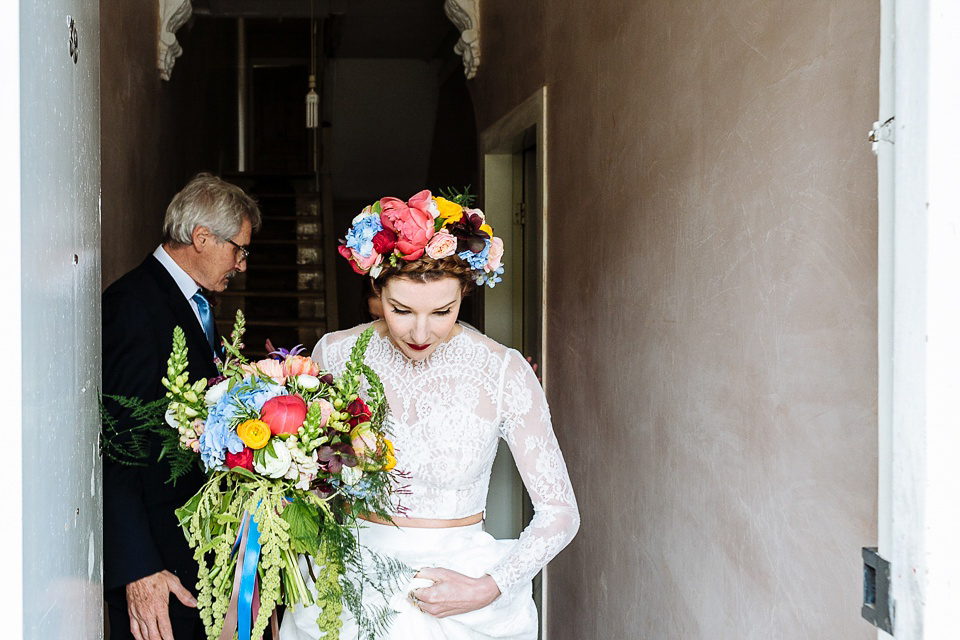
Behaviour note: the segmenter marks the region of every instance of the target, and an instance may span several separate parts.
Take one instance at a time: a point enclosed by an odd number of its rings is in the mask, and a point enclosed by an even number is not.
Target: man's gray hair
[[[175,195],[167,209],[163,225],[163,242],[183,245],[191,244],[193,231],[198,226],[206,227],[216,236],[224,240],[232,238],[240,231],[244,219],[249,220],[254,231],[260,229],[261,215],[257,203],[238,187],[208,173],[201,173],[192,179],[180,192]]]

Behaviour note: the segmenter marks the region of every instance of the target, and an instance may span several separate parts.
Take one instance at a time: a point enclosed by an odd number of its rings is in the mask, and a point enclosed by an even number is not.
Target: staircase
[[[328,328],[328,298],[334,293],[327,283],[324,244],[322,205],[315,174],[269,174],[233,173],[222,177],[241,187],[258,202],[262,216],[262,229],[253,235],[246,271],[234,278],[227,290],[217,295],[215,311],[218,327],[225,336],[230,332],[237,309],[242,310],[246,318],[245,355],[252,360],[267,356],[265,343],[268,338],[277,347],[291,348],[301,343],[309,352]]]

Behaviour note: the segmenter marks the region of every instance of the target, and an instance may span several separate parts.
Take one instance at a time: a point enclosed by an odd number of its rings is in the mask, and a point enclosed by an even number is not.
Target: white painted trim
[[[5,206],[10,213],[4,217],[5,223],[0,239],[0,289],[4,302],[4,313],[0,329],[5,337],[5,357],[8,362],[22,362],[21,250],[20,65],[20,2],[13,2],[6,8],[7,14],[0,23],[0,83],[6,95],[0,102],[0,138],[5,142],[0,148],[0,193],[4,194]],[[13,638],[23,637],[24,622],[23,573],[23,501],[22,428],[4,429],[4,450],[3,463],[0,467],[0,481],[4,494],[4,516],[7,526],[0,528],[0,546],[4,551],[4,572],[7,578],[0,604],[0,620],[4,620],[4,635]],[[4,418],[8,425],[22,425],[22,382],[21,366],[0,367],[0,385],[7,400],[4,405]]]
[[[502,187],[511,184],[512,156],[526,131],[535,127],[537,152],[537,200],[540,206],[541,228],[541,254],[543,262],[541,289],[541,339],[542,347],[540,369],[543,387],[547,390],[549,373],[548,325],[547,321],[548,305],[548,218],[547,143],[548,137],[547,114],[547,89],[545,85],[480,135],[484,164],[484,204],[494,229],[512,229],[512,219],[510,190]],[[547,618],[549,605],[548,596],[549,565],[542,572],[540,622],[541,640],[548,640]],[[505,335],[512,334],[497,315],[490,313],[489,306],[485,319],[488,334],[497,339],[489,329],[493,328]],[[487,292],[488,305],[491,294],[509,302],[512,298],[512,290],[498,287]],[[505,246],[509,246],[508,239],[504,237]]]
[[[960,596],[960,554],[955,553],[960,534],[960,510],[957,497],[959,437],[957,400],[960,395],[960,250],[960,153],[960,132],[955,123],[960,108],[960,88],[956,76],[956,62],[960,57],[960,4],[952,0],[913,0],[895,5],[895,154],[893,406],[893,461],[891,566],[896,640],[914,640],[957,637],[958,631],[955,609]]]

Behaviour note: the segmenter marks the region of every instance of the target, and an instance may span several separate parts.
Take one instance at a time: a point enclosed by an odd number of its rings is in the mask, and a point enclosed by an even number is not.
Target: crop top
[[[374,332],[364,360],[381,378],[390,409],[384,426],[394,445],[399,469],[409,472],[404,495],[394,495],[395,508],[402,504],[406,518],[457,519],[484,511],[498,437],[506,440],[534,507],[534,515],[510,553],[489,572],[502,592],[528,581],[571,541],[579,527],[580,517],[567,469],[553,430],[545,395],[529,363],[515,350],[507,348],[477,332],[461,325],[460,332],[441,344],[422,361],[411,360],[387,337]],[[324,335],[314,349],[313,358],[323,369],[340,374],[360,333],[370,325]]]

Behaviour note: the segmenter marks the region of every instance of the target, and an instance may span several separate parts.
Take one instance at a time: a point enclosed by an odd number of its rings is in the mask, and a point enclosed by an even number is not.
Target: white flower
[[[297,384],[303,389],[307,391],[312,391],[318,389],[320,385],[320,380],[315,376],[307,374],[301,374],[296,377]]]
[[[164,414],[164,418],[167,424],[173,428],[179,430],[180,426],[176,418],[176,412],[173,408],[168,408]]]
[[[285,445],[272,442],[254,455],[254,470],[262,475],[272,478],[281,478],[286,474],[290,467],[292,462],[292,458],[289,450]]]
[[[375,279],[379,277],[383,269],[382,263],[379,263],[372,266],[369,271],[369,274],[372,279]]]
[[[342,481],[348,486],[353,486],[364,476],[363,471],[358,467],[350,467],[345,465],[342,468],[340,476]]]
[[[354,217],[352,221],[351,226],[355,225],[359,222],[365,218],[373,216],[379,218],[379,214],[373,213],[372,209],[372,205],[368,205],[358,214]]]
[[[288,438],[285,442],[293,460],[290,469],[285,476],[288,479],[297,479],[295,487],[299,489],[308,489],[311,482],[317,477],[319,470],[316,451],[309,455],[305,454],[299,447],[295,438]]]
[[[217,403],[227,391],[229,385],[230,379],[228,378],[209,388],[206,392],[204,399],[205,404],[209,407],[216,405]]]

